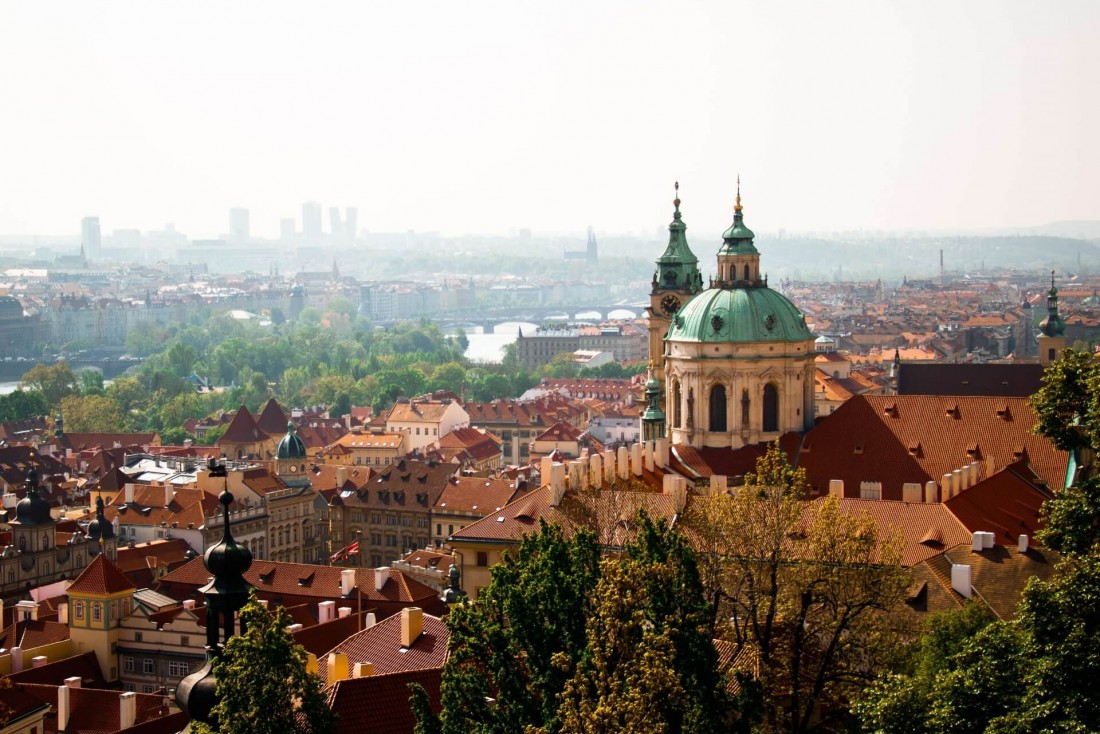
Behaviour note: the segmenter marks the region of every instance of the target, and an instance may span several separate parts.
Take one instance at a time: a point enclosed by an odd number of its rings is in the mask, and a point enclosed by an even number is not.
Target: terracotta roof
[[[882,499],[901,499],[903,482],[940,482],[942,476],[977,460],[983,461],[983,476],[991,459],[997,469],[1025,458],[1039,477],[1052,488],[1061,489],[1065,485],[1069,455],[1057,450],[1046,438],[1030,433],[1037,420],[1026,398],[1003,397],[881,396],[862,395],[851,398],[804,435],[796,464],[806,468],[809,481],[818,493],[825,494],[832,479],[842,479],[846,496],[859,496],[861,481],[882,482]]]
[[[414,730],[416,722],[409,703],[409,684],[417,683],[425,688],[433,711],[438,713],[441,709],[440,696],[441,669],[410,671],[343,680],[328,688],[328,705],[336,715],[335,734],[408,734]]]
[[[1018,542],[1019,535],[1025,534],[1032,538],[1044,525],[1041,515],[1042,503],[1052,495],[1038,486],[1041,481],[1023,461],[1010,466],[948,500],[945,505],[970,532],[987,531],[996,533],[996,543],[1014,547]]]
[[[330,652],[347,654],[349,669],[356,663],[367,662],[373,663],[375,675],[412,670],[442,668],[448,657],[449,632],[445,621],[430,614],[422,613],[423,631],[409,648],[401,648],[401,614],[396,614],[376,624],[353,635],[335,646]],[[319,673],[327,686],[327,657],[319,666]]]
[[[847,513],[855,515],[866,513],[876,524],[878,538],[884,538],[900,532],[903,544],[902,565],[907,567],[915,565],[943,552],[947,548],[971,541],[972,535],[943,504],[906,503],[898,501],[845,498],[841,501],[841,509]]]
[[[60,440],[63,445],[75,451],[94,448],[110,449],[117,446],[145,446],[159,441],[158,433],[154,432],[130,433],[122,433],[70,432],[66,431]]]
[[[292,634],[296,643],[302,646],[308,652],[319,658],[342,642],[361,630],[364,623],[365,612],[353,612],[345,617],[337,617],[327,622],[304,627]]]
[[[243,574],[246,580],[255,586],[262,597],[289,595],[333,600],[341,598],[340,589],[341,567],[258,560]],[[356,568],[356,584],[363,599],[368,602],[381,601],[413,603],[438,596],[438,592],[396,570],[391,570],[381,592],[375,590],[375,569]],[[196,587],[206,584],[211,577],[200,556],[164,576],[160,581]]]
[[[9,650],[14,647],[19,646],[25,650],[61,642],[70,638],[68,625],[56,621],[36,620],[17,621],[0,632],[0,646]]]
[[[504,479],[491,479],[480,477],[459,477],[451,479],[443,489],[433,507],[434,511],[449,513],[478,513],[482,516],[497,511],[513,499],[517,494],[517,483]]]
[[[25,690],[19,684],[4,688],[0,688],[0,708],[3,712],[3,721],[5,725],[49,708],[49,704]],[[43,721],[44,729],[47,722]],[[23,722],[25,727],[27,722]]]
[[[756,460],[767,452],[768,443],[761,443],[741,447],[737,449],[709,448],[696,448],[686,445],[675,445],[670,448],[670,465],[675,471],[689,478],[708,479],[713,475],[740,477],[755,470]],[[795,463],[801,435],[790,433],[780,437],[780,445],[791,463]]]
[[[540,441],[551,441],[555,442],[566,441],[576,441],[581,434],[581,431],[569,424],[559,421],[539,435],[533,440]]]
[[[259,428],[251,414],[243,404],[238,410],[218,443],[255,443],[267,440],[269,436]],[[284,433],[286,428],[285,423],[283,427]]]
[[[965,395],[1029,397],[1040,389],[1044,367],[1036,363],[1017,363],[1007,364],[985,363],[902,363],[898,381],[898,393],[904,395]]]
[[[66,734],[112,734],[120,731],[120,713],[119,698],[122,691],[81,687],[70,689],[70,719],[65,730]],[[169,709],[164,705],[164,695],[136,693],[136,724],[144,724],[153,720],[169,717]],[[19,684],[21,689],[56,709],[57,704],[58,686],[34,684]],[[178,717],[171,723],[178,724]],[[49,723],[56,725],[55,719]]]
[[[1015,616],[1016,606],[1029,579],[1035,576],[1046,581],[1053,576],[1059,555],[1049,549],[1032,547],[1025,553],[1019,553],[1015,545],[1008,547],[996,545],[991,549],[976,552],[967,544],[950,549],[945,555],[947,561],[957,564],[967,564],[971,566],[971,584],[981,598],[1000,619],[1011,619]]]
[[[286,433],[289,420],[286,414],[282,409],[275,398],[270,398],[264,406],[260,414],[255,420],[256,425],[263,431],[270,435],[282,435]]]
[[[363,431],[353,432],[343,434],[334,444],[348,448],[377,449],[389,448],[400,449],[404,443],[404,434],[400,432],[379,432]]]
[[[425,402],[412,400],[407,402],[399,402],[394,405],[388,417],[386,422],[437,422],[441,421],[445,413],[450,406],[451,402]]]
[[[12,673],[8,676],[13,683],[35,683],[47,685],[62,685],[68,677],[81,677],[83,687],[104,687],[105,683],[95,652],[86,652],[79,655],[48,662],[44,666],[25,668],[22,672]]]
[[[538,529],[540,519],[560,525],[569,533],[576,525],[561,507],[550,507],[551,489],[549,485],[545,485],[511,502],[500,510],[454,533],[451,538],[455,541],[506,543],[518,543],[523,536]],[[619,547],[625,543],[633,532],[632,520],[624,521],[623,514],[632,519],[639,509],[644,508],[651,517],[671,518],[675,515],[673,497],[655,492],[617,492],[598,495],[593,501],[599,503],[599,511],[607,516],[596,522],[604,531],[599,541],[605,545]],[[562,504],[567,506],[573,498],[568,491]]]
[[[116,566],[109,561],[104,554],[99,554],[80,574],[68,589],[69,594],[83,594],[110,595],[135,588]]]

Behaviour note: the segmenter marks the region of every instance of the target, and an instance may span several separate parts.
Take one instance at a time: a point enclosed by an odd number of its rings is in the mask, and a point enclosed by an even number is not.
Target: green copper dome
[[[277,459],[304,459],[307,455],[307,451],[303,441],[296,435],[294,427],[292,423],[288,421],[287,428],[287,433],[281,440],[277,446],[276,453]]]
[[[676,186],[677,195],[674,201],[673,221],[669,225],[669,242],[664,252],[656,261],[657,269],[653,277],[653,293],[662,290],[677,290],[689,293],[697,293],[702,290],[702,276],[698,267],[698,260],[689,247],[686,236],[686,226],[682,219],[677,181]]]
[[[700,293],[682,307],[671,324],[667,337],[671,341],[705,342],[712,343],[793,342],[813,339],[802,314],[794,304],[780,293],[766,288],[713,288]]]

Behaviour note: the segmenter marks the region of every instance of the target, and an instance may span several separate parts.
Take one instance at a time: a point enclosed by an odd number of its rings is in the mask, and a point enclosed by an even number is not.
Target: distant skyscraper
[[[232,208],[229,212],[229,237],[231,242],[240,243],[247,241],[250,237],[250,219],[249,210],[244,208]]]
[[[320,236],[322,232],[322,209],[320,203],[311,201],[303,203],[302,208],[303,232],[303,236],[316,238]]]
[[[280,220],[280,236],[282,241],[293,241],[296,235],[296,222],[294,218],[284,218]]]
[[[98,258],[101,253],[101,236],[100,223],[98,217],[90,216],[82,219],[81,236],[81,241],[86,257],[93,259]]]
[[[351,240],[355,240],[357,236],[357,207],[346,207],[345,212],[344,229],[346,237]]]
[[[598,261],[597,244],[593,227],[589,226],[588,229],[587,254],[587,258],[590,262],[594,263]]]
[[[330,207],[329,211],[330,223],[330,230],[334,238],[340,237],[343,233],[343,226],[339,207]]]

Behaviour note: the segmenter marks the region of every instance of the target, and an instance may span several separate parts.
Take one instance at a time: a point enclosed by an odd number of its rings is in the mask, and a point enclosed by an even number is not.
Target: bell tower
[[[703,290],[702,277],[698,267],[698,260],[689,247],[686,237],[686,228],[680,212],[679,184],[675,181],[674,215],[669,227],[669,241],[665,251],[656,262],[657,268],[653,276],[649,308],[646,309],[649,325],[649,353],[653,368],[653,375],[661,384],[664,380],[664,338],[675,315],[686,302]]]
[[[1047,307],[1048,311],[1047,315],[1039,324],[1040,335],[1038,341],[1040,364],[1047,367],[1059,358],[1060,354],[1066,347],[1065,328],[1064,320],[1060,316],[1058,308],[1058,291],[1055,285],[1055,272],[1051,270],[1051,286],[1048,292]]]

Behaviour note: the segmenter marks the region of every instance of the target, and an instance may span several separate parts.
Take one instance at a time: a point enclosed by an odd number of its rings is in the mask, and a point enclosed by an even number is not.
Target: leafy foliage
[[[214,665],[219,700],[212,713],[217,717],[219,734],[323,734],[333,729],[333,719],[324,699],[320,678],[306,671],[307,654],[286,630],[293,621],[283,606],[270,611],[260,604],[254,592],[249,602],[239,612],[245,632],[229,639]],[[194,721],[191,729],[198,734],[205,734],[212,730]]]

